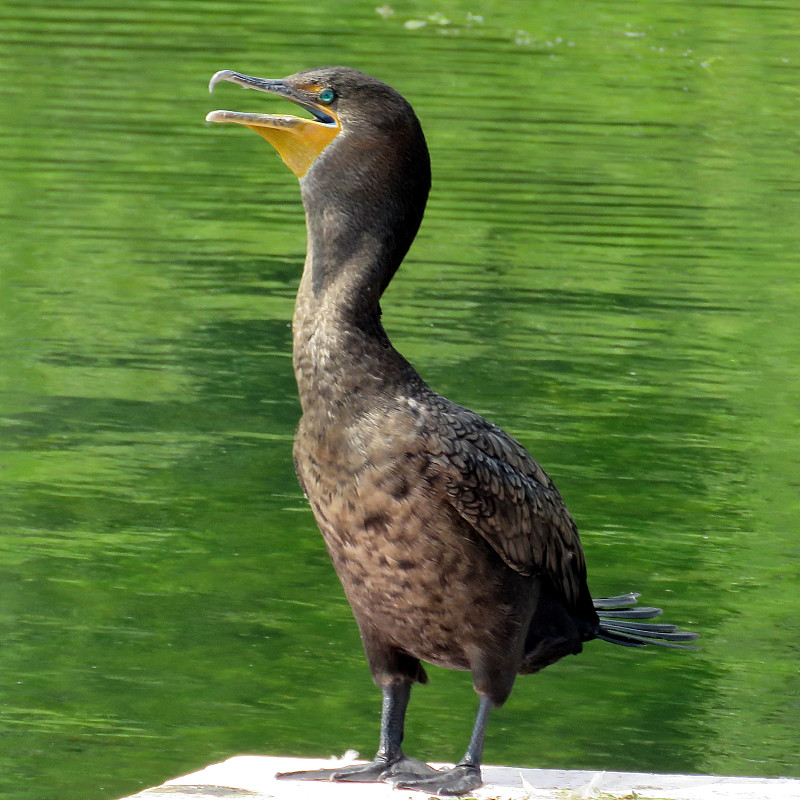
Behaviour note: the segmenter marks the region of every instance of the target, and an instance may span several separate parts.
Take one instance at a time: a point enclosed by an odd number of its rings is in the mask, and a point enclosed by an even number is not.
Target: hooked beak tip
[[[228,80],[235,73],[231,70],[220,70],[214,74],[211,78],[209,82],[208,88],[210,93],[212,92],[216,84],[224,80]]]

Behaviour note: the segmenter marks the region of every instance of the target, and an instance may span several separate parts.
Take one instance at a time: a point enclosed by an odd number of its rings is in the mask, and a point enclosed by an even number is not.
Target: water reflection
[[[434,161],[434,187],[424,229],[383,304],[394,341],[438,390],[490,417],[525,441],[557,480],[584,533],[593,586],[598,593],[635,588],[705,634],[700,656],[617,652],[601,647],[520,683],[488,735],[490,761],[545,766],[796,775],[797,615],[797,292],[796,92],[798,22],[790,8],[602,3],[572,7],[448,6],[448,22],[399,4],[391,14],[348,2],[325,14],[318,5],[187,2],[99,8],[80,3],[5,6],[0,27],[3,116],[0,257],[2,489],[0,567],[2,789],[16,797],[114,797],[212,760],[241,752],[328,753],[374,749],[376,704],[354,625],[292,473],[290,443],[298,411],[289,357],[291,307],[306,239],[296,183],[258,136],[204,126],[206,78],[221,66],[276,76],[321,63],[350,63],[391,81],[412,99],[425,125]],[[475,711],[467,677],[437,670],[412,707],[408,750],[431,758],[456,758]]]

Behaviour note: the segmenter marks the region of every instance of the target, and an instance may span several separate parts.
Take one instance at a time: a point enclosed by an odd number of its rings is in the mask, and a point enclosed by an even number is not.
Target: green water
[[[291,469],[291,439],[299,412],[291,370],[289,321],[306,240],[296,181],[264,141],[243,128],[203,124],[210,109],[286,110],[280,103],[224,84],[208,97],[207,78],[224,67],[273,78],[326,62],[353,65],[392,83],[414,103],[430,140],[435,184],[421,234],[384,301],[386,327],[433,387],[494,419],[529,446],[560,486],[582,530],[593,590],[599,595],[634,589],[703,636],[701,653],[631,651],[593,642],[583,654],[523,680],[489,727],[486,761],[534,766],[800,776],[799,572],[800,234],[800,2],[462,2],[374,4],[149,0],[106,7],[81,0],[3,1],[0,13],[0,794],[22,800],[114,798],[236,753],[331,755],[352,747],[369,756],[376,744],[378,703],[348,608]],[[408,751],[437,761],[461,757],[476,705],[467,675],[431,669],[431,685],[416,690],[409,718]]]

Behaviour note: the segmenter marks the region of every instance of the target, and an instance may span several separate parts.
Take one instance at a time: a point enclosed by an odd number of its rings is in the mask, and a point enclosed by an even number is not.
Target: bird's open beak
[[[243,87],[278,95],[298,104],[313,114],[314,120],[287,115],[248,113],[220,110],[211,111],[205,118],[210,122],[233,122],[245,125],[255,131],[273,145],[286,165],[300,178],[304,176],[314,161],[341,131],[340,120],[330,108],[318,106],[313,100],[313,94],[304,92],[302,97],[297,95],[296,90],[283,81],[257,78],[229,70],[222,70],[213,75],[209,84],[209,92],[219,82],[224,80],[239,84]]]

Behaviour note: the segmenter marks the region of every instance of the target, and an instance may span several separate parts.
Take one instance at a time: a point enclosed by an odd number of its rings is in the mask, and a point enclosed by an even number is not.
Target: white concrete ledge
[[[482,800],[581,800],[592,798],[603,800],[736,800],[800,800],[800,780],[582,771],[483,766],[484,786],[467,795]],[[200,800],[205,797],[241,800],[425,800],[427,793],[396,790],[385,784],[275,781],[275,772],[320,768],[352,763],[352,759],[333,759],[329,760],[260,756],[238,756],[132,796],[140,800]]]

